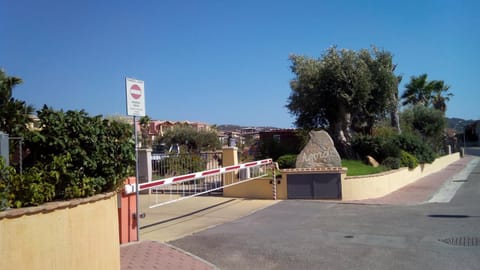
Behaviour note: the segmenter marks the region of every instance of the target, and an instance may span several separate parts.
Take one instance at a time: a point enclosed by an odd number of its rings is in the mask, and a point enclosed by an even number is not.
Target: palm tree
[[[433,106],[433,108],[437,109],[443,112],[447,111],[446,110],[446,102],[450,100],[450,97],[454,95],[446,92],[449,90],[450,86],[446,85],[443,80],[436,80],[428,81],[427,74],[423,74],[417,77],[412,76],[410,81],[405,87],[405,91],[401,97],[403,100],[402,105],[422,105],[428,107]]]
[[[429,106],[429,103],[431,99],[432,91],[430,83],[428,83],[427,78],[427,74],[423,74],[417,77],[412,76],[409,83],[405,87],[405,91],[401,97],[404,100],[401,105],[415,105],[420,104],[425,106]]]
[[[149,116],[144,116],[140,118],[139,123],[140,123],[141,139],[142,148],[151,148],[151,143],[152,145],[151,139],[149,136],[149,126],[151,119]]]
[[[22,81],[20,78],[9,76],[7,76],[6,72],[2,69],[0,69],[0,105],[4,105],[6,103],[11,99],[12,95],[12,89],[17,85],[22,83]]]
[[[446,85],[441,79],[440,81],[434,81],[434,87],[432,99],[432,104],[434,108],[441,111],[445,113],[447,108],[446,104],[450,99],[453,95],[452,93],[447,93],[448,89],[449,90],[450,86]],[[443,93],[446,93],[444,96]]]
[[[33,114],[34,109],[32,106],[28,105],[23,101],[17,100],[12,97],[12,91],[14,87],[22,83],[22,79],[12,76],[8,76],[4,70],[0,68],[0,130],[12,136],[21,136],[27,129],[27,124],[32,121],[29,115]]]

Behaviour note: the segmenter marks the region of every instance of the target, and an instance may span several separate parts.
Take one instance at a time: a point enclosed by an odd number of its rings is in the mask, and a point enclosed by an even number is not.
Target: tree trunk
[[[399,112],[397,107],[390,112],[391,124],[391,126],[396,130],[398,134],[401,134],[400,121]]]
[[[390,112],[391,126],[396,130],[398,134],[401,134],[400,120],[399,111],[398,92],[397,90],[397,93],[393,94],[392,99],[392,106]]]
[[[354,157],[353,151],[351,146],[351,142],[352,136],[350,129],[351,117],[350,113],[342,113],[346,110],[339,109],[339,113],[336,122],[331,124],[330,128],[333,141],[337,150],[339,154],[342,158],[353,159]]]

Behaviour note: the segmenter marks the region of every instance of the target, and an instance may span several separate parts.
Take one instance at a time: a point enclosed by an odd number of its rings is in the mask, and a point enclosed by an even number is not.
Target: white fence
[[[137,188],[141,191],[149,191],[149,196],[153,197],[152,204],[148,207],[152,208],[182,200],[216,191],[231,186],[243,183],[255,179],[266,176],[273,163],[272,159],[265,159],[263,160],[202,171],[153,181],[136,185],[125,185],[125,192],[128,194],[135,192]]]

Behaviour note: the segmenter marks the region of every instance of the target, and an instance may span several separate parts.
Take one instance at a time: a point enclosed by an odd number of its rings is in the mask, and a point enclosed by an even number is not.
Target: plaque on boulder
[[[316,168],[337,167],[341,167],[341,160],[339,155],[334,145],[333,141],[327,132],[323,131],[311,131],[309,134],[310,140],[301,152],[297,157],[296,168]]]

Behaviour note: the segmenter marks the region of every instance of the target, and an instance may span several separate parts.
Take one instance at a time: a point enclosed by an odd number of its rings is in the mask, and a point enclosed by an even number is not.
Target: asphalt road
[[[281,202],[247,217],[203,231],[169,243],[194,254],[216,265],[221,269],[480,269],[480,164],[473,169],[466,180],[461,180],[462,184],[451,201],[447,203],[428,203],[410,206],[346,204],[331,202],[289,200]]]

